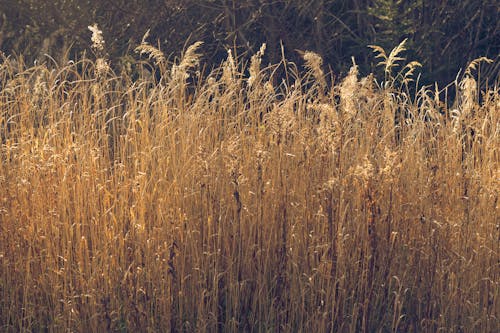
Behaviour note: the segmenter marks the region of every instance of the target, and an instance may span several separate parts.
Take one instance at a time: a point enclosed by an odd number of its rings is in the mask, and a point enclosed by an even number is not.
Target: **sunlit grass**
[[[205,78],[195,72],[200,44],[195,44],[178,63],[168,68],[165,59],[158,63],[162,78],[158,83],[147,77],[132,78],[97,69],[93,61],[85,60],[50,70],[45,64],[31,68],[4,58],[0,68],[0,330],[9,332],[28,331],[179,331],[452,332],[495,332],[499,324],[500,238],[498,206],[499,178],[499,88],[478,93],[471,71],[459,88],[457,102],[449,109],[434,90],[425,88],[410,96],[408,75],[398,87],[398,76],[385,71],[390,84],[378,85],[371,75],[360,79],[355,64],[348,76],[330,86],[322,70],[320,57],[307,52],[307,73],[300,73],[295,65],[282,61],[287,79],[276,85],[274,67],[259,69],[264,46],[247,68],[229,55],[227,61]],[[150,44],[143,44],[143,53],[158,52]]]

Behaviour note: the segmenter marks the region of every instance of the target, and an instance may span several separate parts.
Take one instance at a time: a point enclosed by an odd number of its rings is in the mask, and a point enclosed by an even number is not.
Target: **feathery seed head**
[[[107,73],[110,69],[109,65],[105,59],[103,58],[98,58],[96,61],[96,65],[95,65],[97,76],[101,76]]]
[[[95,25],[89,26],[88,25],[88,29],[92,32],[91,42],[92,40],[92,47],[96,52],[100,52],[104,51],[104,46],[105,42],[103,36],[102,37],[102,32],[98,27],[97,23],[93,24]]]
[[[249,70],[250,75],[248,79],[248,85],[251,87],[255,82],[259,76],[262,57],[264,53],[266,48],[266,44],[264,43],[263,43],[259,51],[254,55],[251,58]]]
[[[326,89],[326,84],[325,77],[324,73],[322,69],[323,61],[322,57],[316,53],[311,51],[307,51],[302,54],[302,56],[305,61],[305,66],[308,70],[313,76],[319,86],[322,90]]]
[[[358,71],[358,67],[355,65],[351,67],[349,73],[343,81],[340,86],[340,98],[341,102],[342,110],[347,119],[351,119],[355,115],[357,111],[355,101],[358,99],[356,98],[359,87],[358,78],[357,80]]]
[[[355,179],[357,179],[361,182],[364,187],[368,187],[375,174],[375,170],[373,165],[369,159],[367,155],[363,159],[362,163],[359,164],[353,168],[351,174],[353,175]]]

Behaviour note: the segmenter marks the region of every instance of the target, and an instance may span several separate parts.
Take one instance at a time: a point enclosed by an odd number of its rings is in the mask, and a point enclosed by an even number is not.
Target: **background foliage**
[[[49,54],[57,60],[75,59],[82,50],[88,50],[90,45],[90,33],[86,27],[96,21],[105,34],[106,46],[115,68],[134,60],[131,50],[138,44],[146,31],[151,28],[151,41],[159,41],[164,53],[178,56],[186,44],[199,40],[204,41],[205,64],[218,64],[226,55],[226,48],[237,48],[239,56],[255,54],[263,42],[267,43],[267,53],[265,61],[276,62],[282,58],[281,41],[288,60],[301,61],[296,50],[311,50],[320,54],[336,74],[346,74],[353,55],[363,72],[374,71],[374,59],[367,45],[374,44],[390,49],[407,37],[411,59],[423,63],[424,82],[448,83],[454,80],[460,69],[473,59],[483,55],[498,61],[485,68],[484,74],[497,79],[500,66],[498,60],[500,39],[499,7],[497,0],[440,0],[436,1],[424,0],[409,1],[397,0],[138,0],[113,0],[107,1],[83,0],[2,0],[0,4],[0,49],[6,53],[22,54],[29,61],[46,59],[43,54]]]

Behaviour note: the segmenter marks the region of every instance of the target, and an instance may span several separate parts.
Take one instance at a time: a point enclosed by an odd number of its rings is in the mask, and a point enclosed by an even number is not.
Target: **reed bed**
[[[197,42],[172,64],[145,41],[137,50],[148,55],[161,76],[113,74],[104,56],[63,65],[27,65],[4,57],[0,67],[0,328],[4,332],[50,331],[269,332],[498,332],[500,317],[500,291],[499,158],[500,100],[498,86],[479,92],[474,77],[475,63],[457,86],[457,96],[452,106],[438,87],[417,88],[404,73],[392,74],[399,50],[389,56],[374,47],[384,62],[386,78],[380,84],[371,76],[361,78],[354,63],[349,75],[340,79],[324,74],[320,56],[306,51],[304,71],[288,61],[262,68],[261,61],[265,46],[246,65],[229,53],[226,61],[206,76],[200,75],[198,59],[203,46]]]

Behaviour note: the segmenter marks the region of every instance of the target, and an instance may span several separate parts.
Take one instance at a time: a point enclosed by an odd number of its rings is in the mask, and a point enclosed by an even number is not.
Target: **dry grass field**
[[[205,77],[197,69],[202,46],[194,43],[175,63],[167,61],[160,50],[145,42],[136,50],[163,75],[160,80],[144,75],[113,74],[104,58],[83,59],[71,64],[30,66],[2,57],[0,67],[0,332],[135,332],[498,332],[500,321],[500,228],[499,224],[500,156],[500,100],[498,86],[480,92],[476,80],[479,61],[473,62],[456,85],[458,95],[452,107],[440,87],[414,88],[414,62],[405,67],[401,58],[404,43],[388,55],[380,48],[372,47],[385,69],[384,83],[359,75],[355,63],[347,77],[334,79],[322,71],[321,58],[312,52],[304,52],[305,70],[285,60],[273,67],[260,66],[264,47],[246,65],[229,54],[227,60]],[[285,79],[275,79],[278,68]]]

